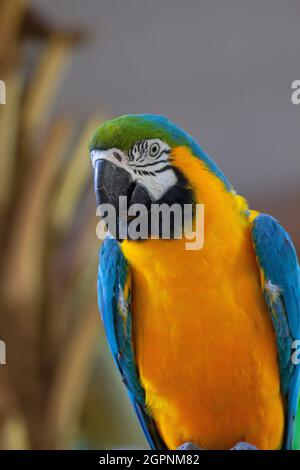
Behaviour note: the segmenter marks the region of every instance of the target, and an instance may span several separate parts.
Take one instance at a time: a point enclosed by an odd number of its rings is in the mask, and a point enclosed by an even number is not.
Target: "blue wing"
[[[292,357],[295,346],[294,340],[300,340],[300,271],[297,256],[292,241],[287,233],[273,217],[261,213],[254,219],[252,231],[253,241],[259,266],[261,271],[262,287],[265,299],[268,306],[276,334],[281,383],[281,389],[286,401],[286,419],[285,436],[283,444],[283,449],[291,449],[298,401],[300,380],[300,366],[293,362]]]
[[[124,257],[117,241],[111,238],[106,238],[102,245],[100,253],[100,261],[98,275],[98,298],[100,310],[107,338],[113,357],[122,377],[123,381],[127,388],[129,396],[150,446],[153,449],[165,449],[166,447],[159,435],[153,420],[147,411],[145,401],[145,393],[140,381],[135,359],[132,338],[132,322],[131,299],[132,295],[130,269]]]

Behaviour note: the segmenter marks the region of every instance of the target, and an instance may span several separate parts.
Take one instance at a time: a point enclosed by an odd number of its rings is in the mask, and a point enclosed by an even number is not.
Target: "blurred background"
[[[99,244],[95,234],[96,220],[91,169],[87,147],[90,134],[105,118],[128,113],[153,113],[165,115],[192,134],[215,160],[240,193],[246,196],[252,208],[271,213],[285,226],[292,236],[299,252],[300,244],[300,107],[291,103],[291,83],[300,78],[300,5],[298,0],[270,0],[242,2],[235,0],[153,0],[0,0],[0,79],[6,82],[6,103],[0,106],[0,339],[6,342],[6,365],[0,365],[0,449],[83,448],[148,448],[108,351],[97,309],[96,288],[97,255]],[[300,447],[299,428],[296,446]]]

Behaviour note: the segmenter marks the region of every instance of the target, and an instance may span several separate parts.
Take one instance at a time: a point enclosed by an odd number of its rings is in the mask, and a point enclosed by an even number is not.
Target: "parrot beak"
[[[94,169],[94,188],[97,207],[101,204],[112,204],[116,209],[118,206],[119,196],[128,196],[132,190],[133,182],[131,175],[124,169],[115,165],[109,161],[100,159],[95,162]]]
[[[94,169],[94,188],[97,207],[99,211],[99,215],[107,221],[107,214],[113,213],[115,223],[109,224],[109,222],[107,227],[111,235],[121,242],[125,238],[129,238],[128,231],[129,226],[133,219],[137,218],[136,212],[130,212],[131,208],[136,204],[142,204],[145,208],[145,215],[148,221],[150,214],[152,199],[146,188],[135,179],[127,169],[106,159],[98,159],[93,163]]]
[[[108,203],[113,205],[118,214],[119,212],[119,197],[122,196],[127,198],[127,204],[128,208],[134,204],[144,204],[149,211],[152,201],[151,196],[150,195],[145,187],[134,180],[130,173],[125,169],[109,161],[102,159],[98,159],[94,165],[94,188],[97,206]]]

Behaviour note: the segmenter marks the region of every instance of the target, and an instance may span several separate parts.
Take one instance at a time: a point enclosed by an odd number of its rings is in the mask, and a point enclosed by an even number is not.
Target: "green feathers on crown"
[[[179,146],[187,146],[195,157],[200,158],[217,177],[222,180],[227,189],[231,190],[232,186],[224,175],[213,161],[205,153],[193,138],[187,133],[163,116],[148,114],[142,114],[138,115],[125,115],[105,122],[96,130],[91,139],[89,146],[90,151],[95,150],[107,150],[111,148],[118,148],[126,153],[137,141],[148,139],[159,139],[165,142],[172,148]]]
[[[106,150],[110,148],[116,147],[124,151],[126,151],[133,146],[136,141],[147,139],[161,139],[172,147],[178,145],[188,145],[189,143],[184,132],[165,118],[157,115],[125,115],[106,122],[99,127],[93,135],[90,144],[90,150],[98,149],[101,150]]]

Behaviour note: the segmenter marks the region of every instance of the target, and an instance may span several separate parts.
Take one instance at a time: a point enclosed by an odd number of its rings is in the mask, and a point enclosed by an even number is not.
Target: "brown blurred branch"
[[[18,52],[19,43],[22,26],[27,9],[28,4],[28,0],[1,0],[0,3],[0,69],[2,73],[4,72],[5,76],[11,67],[15,64],[16,56]]]
[[[85,392],[92,365],[91,357],[98,334],[97,326],[98,324],[98,310],[97,303],[95,302],[88,307],[84,317],[79,320],[62,352],[50,394],[45,421],[45,426],[46,434],[45,439],[46,447],[51,448],[64,448],[67,444],[69,434],[79,414],[80,405]]]
[[[87,142],[96,122],[95,118],[87,119],[80,130],[73,116],[53,118],[52,107],[71,56],[72,49],[83,41],[87,35],[78,30],[57,28],[38,13],[24,0],[0,0],[0,67],[8,86],[7,105],[0,108],[0,139],[3,152],[0,163],[0,225],[1,229],[0,248],[0,338],[7,343],[8,357],[7,364],[1,369],[0,386],[0,448],[58,448],[68,443],[84,396],[90,369],[90,358],[95,346],[98,319],[95,282],[98,243],[95,236],[94,202],[89,188],[90,165],[87,153]],[[36,64],[28,84],[21,79],[22,42],[24,38],[39,41],[43,47],[37,49]]]

